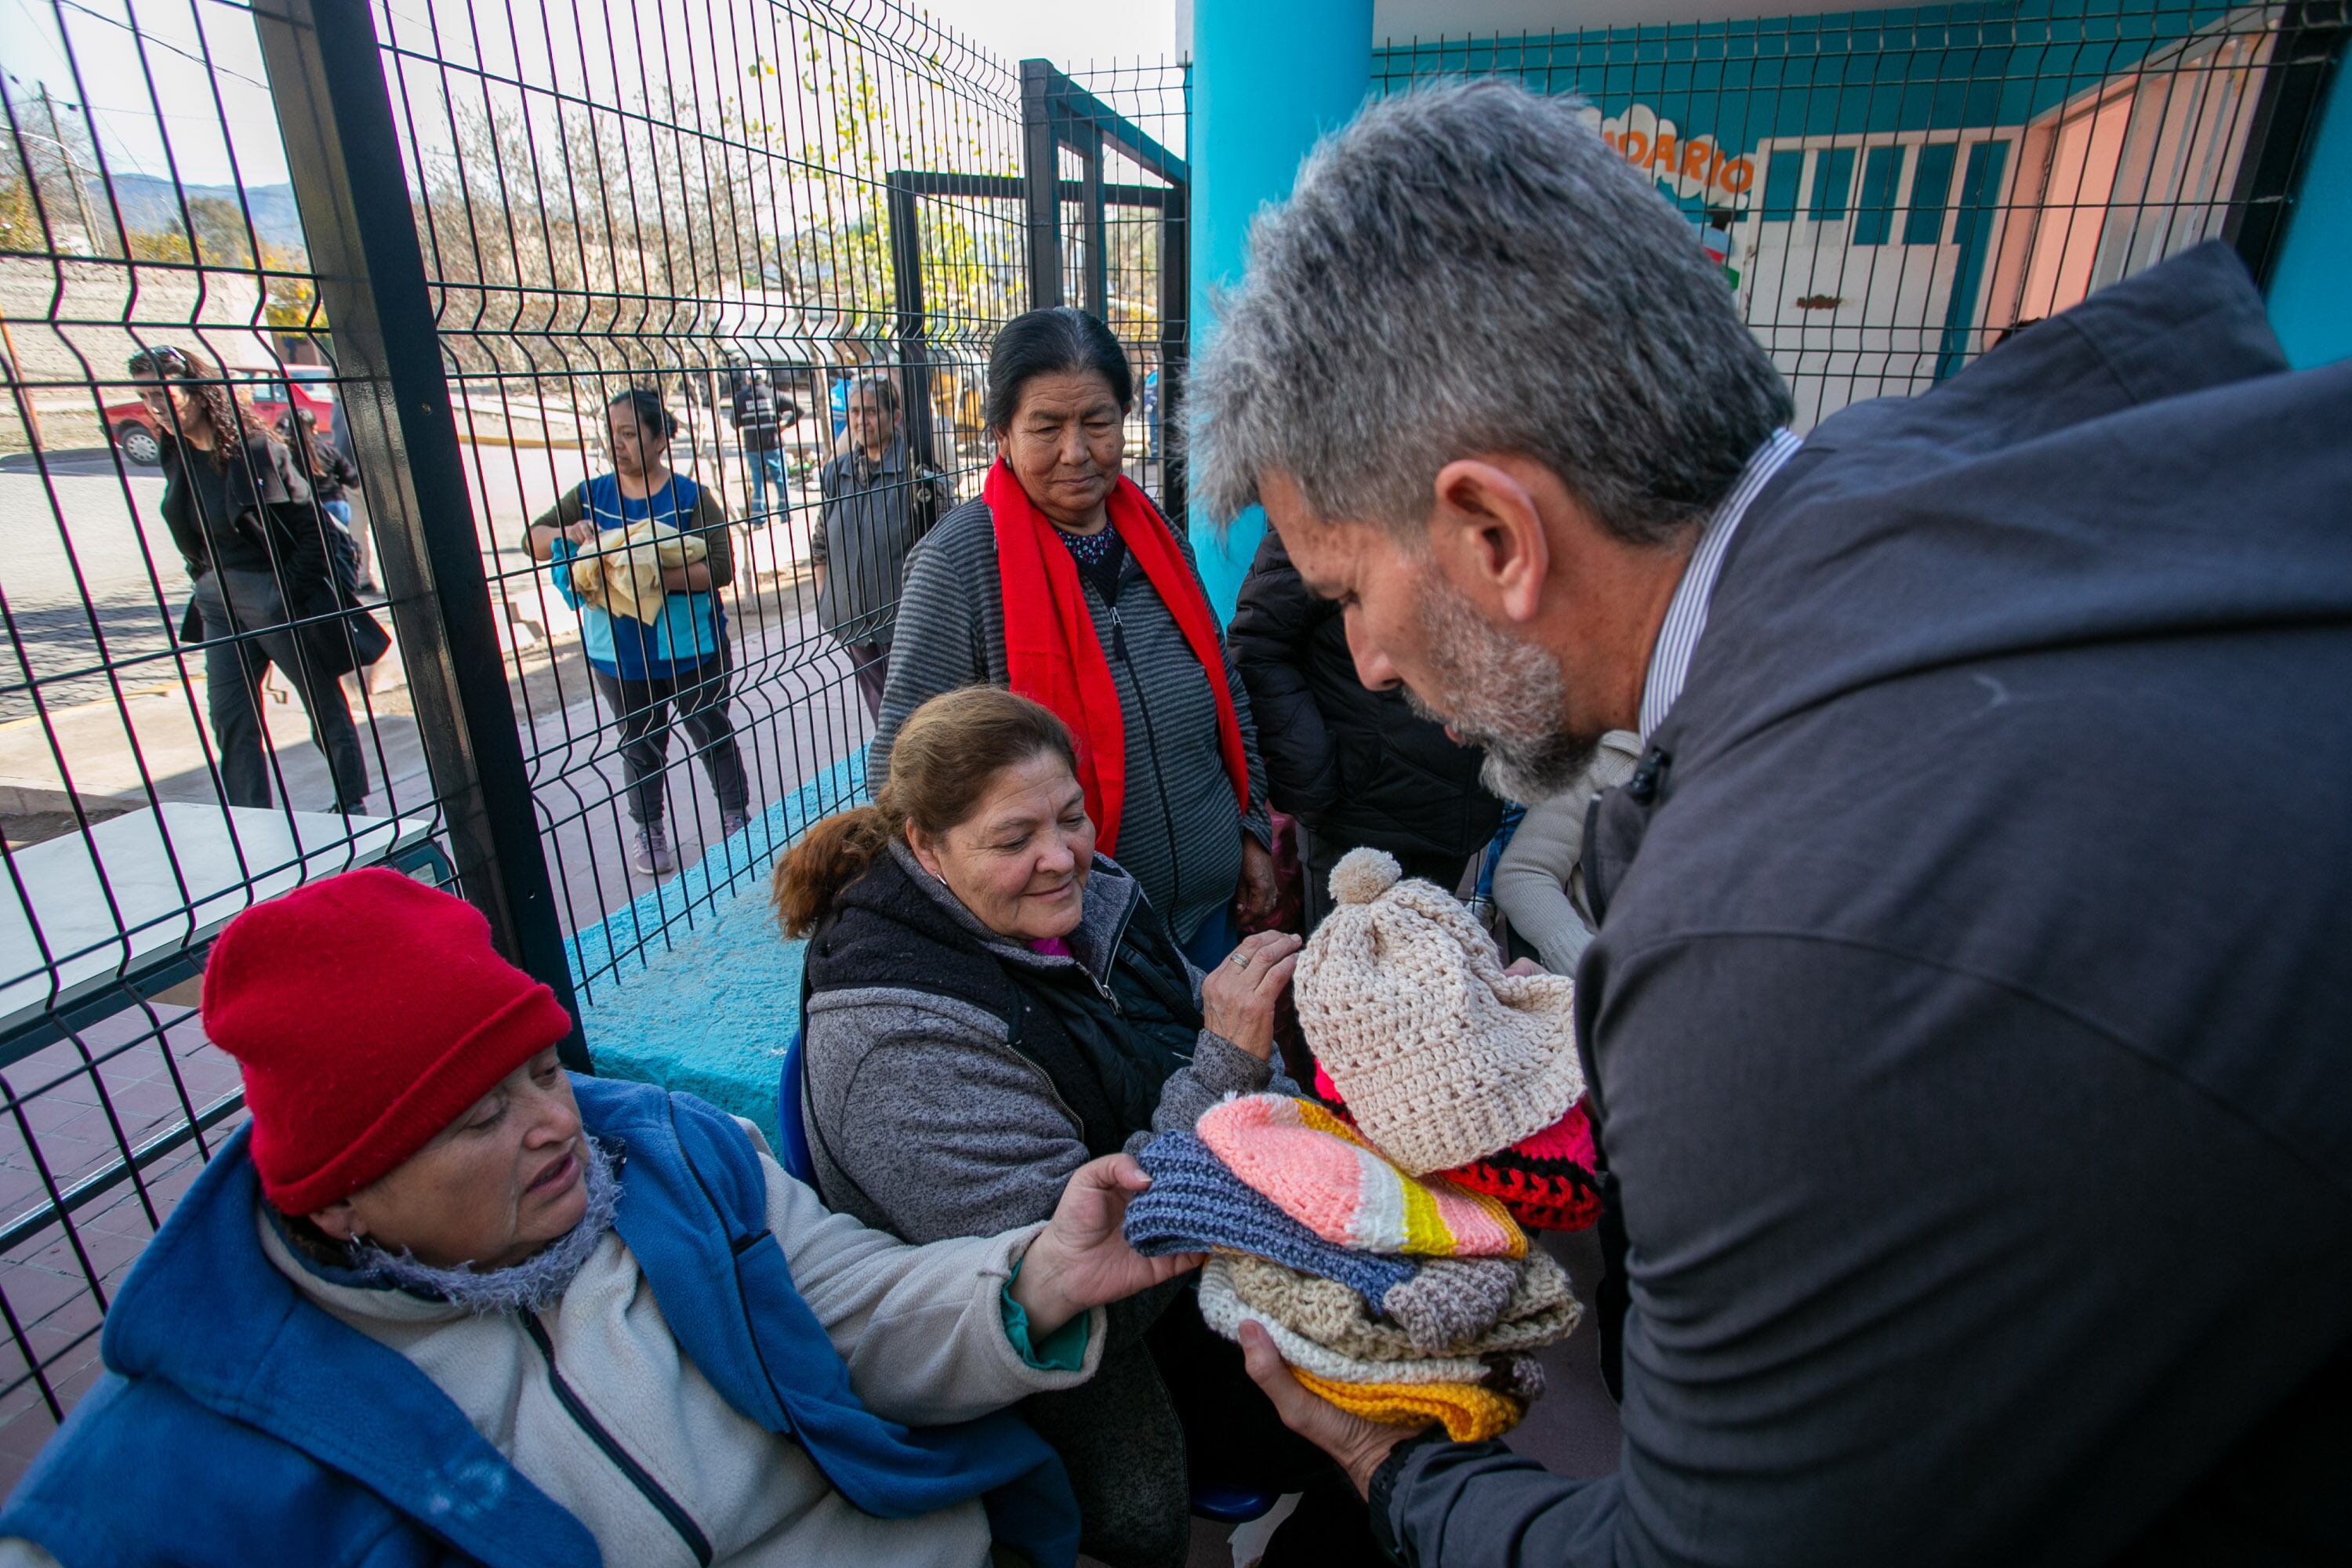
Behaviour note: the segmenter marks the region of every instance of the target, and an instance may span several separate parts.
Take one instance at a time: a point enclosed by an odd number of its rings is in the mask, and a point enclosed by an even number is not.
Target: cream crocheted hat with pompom
[[[1330,876],[1335,908],[1308,940],[1297,966],[1293,992],[1307,1040],[1362,1131],[1396,1165],[1415,1175],[1467,1164],[1540,1131],[1563,1117],[1585,1089],[1572,1028],[1573,982],[1549,973],[1506,975],[1493,940],[1455,898],[1426,880],[1402,879],[1398,861],[1383,851],[1363,847],[1341,858]]]

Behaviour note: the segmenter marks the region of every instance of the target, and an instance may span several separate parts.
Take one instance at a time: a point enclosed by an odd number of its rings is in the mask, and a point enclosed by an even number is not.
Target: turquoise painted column
[[[2352,258],[2352,89],[2346,85],[2347,68],[2339,67],[2305,167],[2283,250],[2273,268],[2268,298],[2270,318],[2293,365],[2301,370],[2352,356],[2352,278],[2347,278],[2347,258]]]
[[[1371,0],[1195,0],[1192,11],[1191,255],[1192,341],[1196,348],[1214,336],[1208,290],[1240,279],[1247,225],[1261,205],[1287,196],[1299,163],[1320,134],[1348,121],[1369,90],[1373,23]],[[1196,506],[1189,523],[1208,593],[1221,617],[1230,618],[1236,591],[1263,533],[1263,516],[1255,509],[1234,522],[1222,546]]]

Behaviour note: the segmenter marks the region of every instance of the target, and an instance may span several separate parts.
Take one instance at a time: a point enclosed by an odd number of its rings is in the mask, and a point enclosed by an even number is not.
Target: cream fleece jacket
[[[1570,977],[1595,931],[1582,903],[1583,893],[1578,871],[1587,810],[1596,793],[1623,784],[1631,776],[1643,752],[1640,737],[1621,730],[1605,734],[1591,765],[1567,791],[1550,800],[1529,807],[1496,869],[1492,896],[1514,931],[1534,944],[1546,969]]]
[[[835,1493],[798,1446],[740,1416],[679,1350],[632,1254],[609,1233],[557,1305],[539,1316],[563,1379],[619,1445],[692,1517],[713,1545],[715,1568],[781,1568],[789,1563],[977,1566],[990,1560],[990,1528],[978,1500],[911,1520],[883,1520],[863,1514]],[[795,1283],[848,1366],[853,1388],[875,1414],[913,1426],[971,1419],[1040,1391],[1071,1388],[1094,1375],[1107,1334],[1101,1308],[1094,1309],[1083,1365],[1069,1373],[1043,1372],[1026,1363],[1006,1338],[999,1298],[1012,1268],[1042,1226],[913,1247],[834,1213],[769,1158],[761,1142],[769,1225],[786,1255]],[[261,1247],[299,1289],[336,1318],[410,1359],[524,1476],[589,1528],[607,1562],[644,1568],[693,1567],[686,1544],[556,1399],[546,1361],[514,1315],[483,1318],[396,1292],[349,1289],[324,1281],[299,1264],[264,1215],[256,1215]],[[0,1568],[45,1568],[55,1560],[26,1541],[0,1541]]]

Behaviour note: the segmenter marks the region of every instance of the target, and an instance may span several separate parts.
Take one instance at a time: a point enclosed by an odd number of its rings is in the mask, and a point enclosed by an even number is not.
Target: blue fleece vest
[[[254,1226],[259,1184],[241,1129],[213,1160],[127,1278],[108,1318],[100,1347],[110,1372],[51,1441],[0,1515],[0,1534],[37,1541],[68,1567],[331,1563],[382,1567],[477,1563],[499,1568],[593,1568],[601,1555],[586,1528],[520,1474],[412,1363],[308,1301],[261,1251]],[[648,1086],[574,1077],[584,1123],[627,1150],[616,1228],[641,1267],[681,1348],[735,1409],[769,1431],[791,1434],[845,1499],[877,1517],[908,1518],[982,1496],[996,1539],[1041,1565],[1075,1561],[1078,1517],[1060,1461],[1009,1412],[954,1426],[908,1430],[865,1410],[824,1331],[793,1284],[784,1255],[767,1228],[761,1166],[739,1125],[702,1100]]]

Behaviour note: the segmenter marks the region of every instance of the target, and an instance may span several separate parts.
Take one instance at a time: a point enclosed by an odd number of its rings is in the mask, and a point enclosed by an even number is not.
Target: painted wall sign
[[[1597,108],[1587,106],[1583,114],[1588,123],[1594,125],[1610,146],[1681,198],[1702,200],[1706,205],[1745,210],[1752,200],[1757,169],[1752,156],[1730,156],[1706,134],[1684,136],[1673,121],[1661,119],[1649,105],[1635,103],[1621,115],[1603,118]]]

